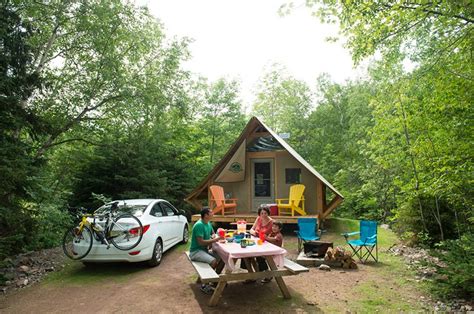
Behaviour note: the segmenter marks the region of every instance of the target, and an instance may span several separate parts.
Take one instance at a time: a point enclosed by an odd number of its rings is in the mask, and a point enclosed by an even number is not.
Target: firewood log
[[[327,261],[329,261],[333,260],[333,254],[334,252],[332,248],[328,248],[328,250],[327,251],[324,259]]]
[[[358,268],[356,262],[354,261],[353,260],[350,264],[350,269],[357,269]]]
[[[346,260],[344,262],[343,260],[342,267],[342,268],[347,269],[349,269],[351,264],[351,262]]]

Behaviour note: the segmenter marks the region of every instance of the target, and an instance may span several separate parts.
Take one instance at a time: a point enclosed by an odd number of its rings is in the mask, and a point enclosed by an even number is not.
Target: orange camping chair
[[[283,199],[276,199],[278,208],[278,215],[288,215],[295,216],[295,212],[302,216],[308,215],[305,211],[304,194],[305,186],[301,184],[291,185],[289,193],[289,198]]]
[[[225,199],[223,187],[217,185],[213,185],[209,187],[211,195],[210,203],[210,208],[215,215],[221,213],[222,215],[229,214],[235,214],[236,212],[237,202],[236,204],[237,199],[231,198],[233,199]]]

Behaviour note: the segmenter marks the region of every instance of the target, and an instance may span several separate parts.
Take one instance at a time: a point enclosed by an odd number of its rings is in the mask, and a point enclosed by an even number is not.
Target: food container
[[[234,237],[234,242],[236,243],[240,243],[243,238],[244,238],[244,234],[235,234]]]
[[[240,220],[242,221],[237,221],[237,232],[240,233],[245,233],[246,231],[246,226],[247,224],[245,220]]]

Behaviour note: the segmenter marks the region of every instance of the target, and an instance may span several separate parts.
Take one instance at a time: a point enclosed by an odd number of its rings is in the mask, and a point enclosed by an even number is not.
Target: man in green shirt
[[[213,243],[219,241],[220,239],[214,232],[211,222],[213,215],[212,211],[206,207],[201,210],[201,219],[194,224],[192,231],[190,251],[190,256],[191,260],[195,261],[204,262],[210,264],[214,268],[216,268],[218,262],[218,258],[217,254],[209,250],[209,246]]]
[[[194,224],[192,231],[190,251],[190,259],[193,261],[203,262],[212,266],[210,267],[216,268],[218,263],[219,258],[217,254],[209,250],[209,246],[213,243],[218,241],[221,239],[215,234],[210,221],[211,221],[213,215],[212,211],[206,207],[201,210],[201,219]],[[200,290],[207,294],[213,294],[213,288],[209,285],[202,284]]]

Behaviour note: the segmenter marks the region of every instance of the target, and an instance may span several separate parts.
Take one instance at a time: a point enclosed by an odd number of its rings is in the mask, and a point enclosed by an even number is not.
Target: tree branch
[[[426,13],[441,16],[448,17],[452,17],[463,20],[469,23],[474,23],[474,20],[470,18],[466,17],[462,15],[449,15],[445,13],[437,11],[430,9],[424,8],[420,11],[422,11]],[[397,7],[399,7],[403,9],[413,10],[417,10],[421,5],[417,7],[408,6],[404,5],[401,5]],[[382,4],[383,6],[387,8],[391,9],[395,6],[388,4]]]
[[[52,148],[51,147],[60,145],[66,143],[75,141],[79,141],[96,146],[107,146],[105,145],[96,143],[82,138],[70,138],[72,139],[68,139],[52,143],[48,146],[48,148]]]
[[[60,129],[54,134],[50,135],[46,141],[38,150],[35,157],[38,158],[42,156],[46,151],[49,148],[53,146],[53,143],[59,136],[67,131],[75,125],[82,121],[85,115],[89,112],[95,110],[109,102],[125,97],[126,96],[122,94],[118,94],[120,95],[111,96],[104,99],[94,106],[90,107],[86,107],[74,118],[68,122]]]

